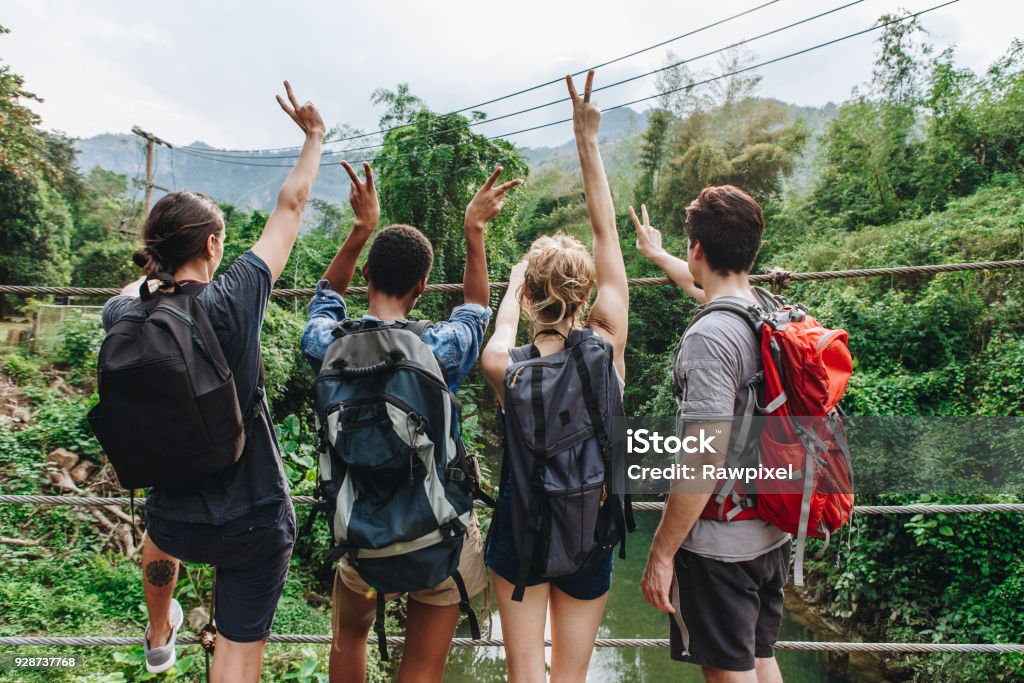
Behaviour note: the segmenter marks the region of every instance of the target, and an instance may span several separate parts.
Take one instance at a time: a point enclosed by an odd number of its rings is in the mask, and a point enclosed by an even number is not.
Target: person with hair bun
[[[611,355],[621,394],[625,375],[624,353],[628,329],[628,293],[626,272],[616,227],[612,198],[597,142],[601,112],[590,100],[594,71],[588,72],[583,98],[577,94],[571,75],[566,79],[573,106],[574,132],[582,170],[584,190],[593,234],[593,254],[574,237],[562,233],[540,237],[531,244],[523,260],[512,269],[509,286],[498,310],[495,331],[482,354],[482,369],[504,408],[505,374],[510,364],[521,315],[529,322],[529,337],[537,354],[546,356],[562,352],[573,330],[586,327],[603,340],[600,345]],[[501,492],[487,542],[486,557],[498,603],[510,682],[541,682],[546,680],[545,625],[549,613],[551,647],[550,678],[554,681],[584,681],[610,587],[613,562],[611,550],[571,577],[548,580],[530,575],[521,602],[513,598],[521,557],[511,528],[511,479],[503,474]],[[592,307],[587,308],[593,291],[598,291]]]
[[[102,319],[107,330],[135,305],[143,281],[159,282],[161,292],[171,292],[176,285],[207,284],[196,298],[211,322],[237,388],[239,406],[248,423],[244,448],[236,464],[186,485],[152,486],[146,501],[146,534],[141,555],[144,591],[149,617],[144,646],[147,670],[156,674],[170,669],[175,663],[175,637],[183,621],[182,608],[173,597],[180,561],[214,565],[216,574],[214,619],[218,631],[210,675],[212,681],[259,681],[264,648],[285,582],[295,536],[295,520],[280,453],[263,390],[260,330],[273,283],[283,270],[295,242],[304,210],[317,175],[326,124],[312,103],[299,104],[286,80],[287,101],[278,95],[277,101],[306,137],[298,161],[281,187],[276,205],[258,241],[221,275],[214,278],[224,253],[225,217],[213,198],[191,191],[169,192],[154,205],[141,228],[144,245],[132,259],[147,274],[105,305]]]

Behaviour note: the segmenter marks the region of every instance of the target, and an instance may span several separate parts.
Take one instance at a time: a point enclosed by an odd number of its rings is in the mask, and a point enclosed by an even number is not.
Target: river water
[[[658,518],[657,512],[637,512],[638,531],[628,538],[629,552],[626,561],[616,557],[612,588],[599,635],[603,638],[668,638],[668,618],[645,602],[639,587],[648,549]],[[699,667],[672,661],[666,648],[599,648],[594,651],[587,680],[596,683],[614,682],[662,683],[666,681],[699,683],[703,681]],[[851,664],[845,675],[830,675],[825,653],[778,651],[778,661],[787,683],[875,683],[882,680],[875,668]],[[506,679],[502,648],[453,648],[445,678],[447,683],[497,683]],[[837,640],[836,636],[830,632],[815,633],[801,622],[808,621],[787,611],[779,640]],[[496,609],[492,609],[492,635],[500,638],[500,625]],[[470,636],[464,622],[459,629],[459,636]],[[484,632],[486,637],[486,616],[481,614]]]

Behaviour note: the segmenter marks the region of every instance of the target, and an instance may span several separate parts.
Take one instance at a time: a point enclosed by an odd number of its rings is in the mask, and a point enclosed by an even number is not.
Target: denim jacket
[[[433,327],[424,334],[422,338],[442,364],[449,382],[449,389],[454,392],[469,372],[480,354],[485,330],[492,313],[492,309],[476,304],[463,304],[454,308],[448,320],[436,322]],[[327,349],[334,340],[331,332],[337,324],[347,318],[347,309],[344,299],[336,292],[331,289],[329,281],[323,279],[318,283],[316,292],[308,307],[308,319],[301,338],[301,348],[315,373],[319,373]],[[364,316],[363,320],[386,326],[391,324],[371,316]]]

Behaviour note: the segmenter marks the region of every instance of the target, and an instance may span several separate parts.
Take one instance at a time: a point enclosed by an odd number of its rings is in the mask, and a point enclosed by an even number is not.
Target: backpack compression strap
[[[576,341],[570,351],[581,383],[582,395],[596,436],[600,445],[604,462],[606,494],[609,481],[613,475],[612,458],[612,445],[599,410],[599,403],[583,355],[581,342],[594,334],[588,329],[589,334],[585,333],[575,337]],[[624,494],[625,507],[617,495],[611,494],[607,499],[612,507],[611,513],[623,525],[619,555],[621,559],[626,559],[626,532],[633,532],[636,527],[629,494]],[[608,538],[601,538],[598,542],[605,543]]]
[[[512,596],[513,601],[522,602],[542,521],[543,489],[547,458],[545,453],[534,458],[534,464],[530,479],[529,507],[525,530],[525,546],[520,556],[516,581]],[[546,420],[543,397],[543,369],[534,365],[531,369],[531,400],[534,418],[534,444],[543,449],[546,443]]]
[[[471,633],[472,640],[480,640],[481,636],[478,619],[476,614],[471,604],[464,580],[457,568],[451,577],[455,584],[459,593],[460,599],[459,605],[461,610],[466,616],[469,622]]]
[[[381,662],[389,662],[385,625],[385,614],[386,596],[384,592],[378,590],[376,598],[376,614],[373,628],[377,637],[377,643]]]

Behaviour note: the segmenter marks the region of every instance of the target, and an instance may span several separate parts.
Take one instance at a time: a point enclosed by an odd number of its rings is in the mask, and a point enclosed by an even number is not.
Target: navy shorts
[[[503,493],[500,497],[490,527],[485,550],[485,564],[500,576],[510,583],[515,584],[519,566],[519,561],[511,523],[511,496],[507,486],[502,488]],[[610,550],[585,570],[571,576],[556,579],[530,578],[526,581],[527,586],[549,583],[574,599],[583,600],[591,600],[599,598],[607,593],[611,586],[614,552]]]
[[[161,520],[155,517],[147,517],[147,533],[158,548],[182,561],[216,566],[216,585],[215,622],[219,633],[229,640],[241,643],[265,640],[270,634],[276,608],[283,591],[295,537],[295,516],[290,500],[263,506],[222,525],[201,524]]]

